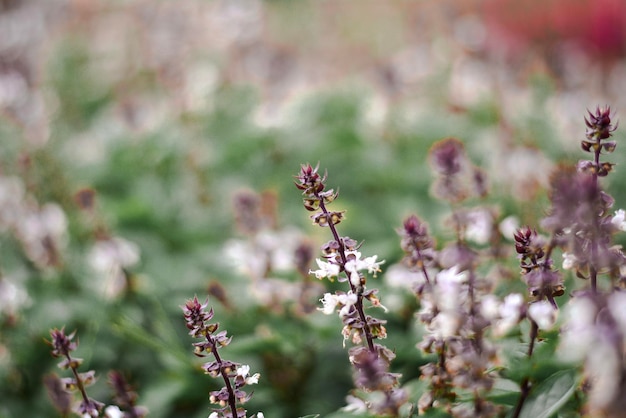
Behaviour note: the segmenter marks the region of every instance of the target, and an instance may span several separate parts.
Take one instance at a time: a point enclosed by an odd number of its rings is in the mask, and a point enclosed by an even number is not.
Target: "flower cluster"
[[[596,109],[585,121],[587,126],[586,139],[581,142],[583,150],[593,154],[592,160],[578,162],[578,170],[564,197],[553,187],[553,205],[556,211],[565,212],[564,205],[570,205],[569,225],[565,225],[557,231],[563,250],[563,269],[573,269],[577,277],[589,281],[589,289],[575,291],[565,310],[565,321],[559,349],[565,360],[583,361],[586,380],[584,387],[588,395],[587,413],[591,416],[616,417],[623,416],[625,395],[626,367],[626,325],[623,307],[626,300],[624,289],[624,270],[626,259],[621,246],[613,244],[613,236],[624,229],[624,212],[621,208],[612,213],[614,199],[600,187],[598,180],[611,172],[614,164],[600,161],[601,154],[614,152],[617,142],[608,140],[617,127],[612,124],[610,107]],[[611,282],[610,286],[601,287],[598,281],[601,275],[608,276]],[[558,186],[565,187],[564,181],[558,181]],[[581,191],[573,192],[573,187],[578,187]]]
[[[463,143],[455,138],[447,138],[436,143],[431,147],[429,158],[430,163],[434,171],[437,175],[437,178],[433,185],[432,190],[435,197],[454,203],[460,202],[471,196],[484,196],[487,192],[487,184],[486,177],[483,171],[473,165],[467,157]]]
[[[40,204],[32,195],[27,192],[23,180],[17,177],[0,175],[0,231],[10,231],[21,245],[25,254],[34,264],[38,268],[45,271],[61,267],[63,263],[62,255],[67,245],[67,235],[68,221],[65,213],[59,205],[51,202]]]
[[[390,349],[373,341],[387,337],[385,321],[364,313],[364,300],[369,301],[372,306],[384,308],[377,296],[378,289],[367,289],[367,274],[375,277],[384,261],[379,261],[377,256],[363,257],[359,250],[361,246],[358,242],[346,236],[340,236],[336,227],[344,217],[344,211],[332,211],[327,208],[339,195],[332,189],[326,190],[326,174],[322,175],[318,174],[319,165],[315,167],[308,164],[302,165],[295,184],[298,189],[302,190],[304,207],[313,213],[312,217],[313,223],[321,227],[329,227],[334,238],[322,246],[323,259],[316,259],[318,269],[309,272],[319,279],[336,280],[349,283],[349,290],[345,292],[326,293],[321,301],[324,305],[320,309],[326,314],[338,312],[344,326],[342,332],[345,344],[349,339],[354,345],[349,351],[350,361],[355,370],[355,386],[367,392],[382,392],[382,399],[367,403],[368,410],[380,414],[397,415],[399,409],[406,401],[406,393],[397,388],[399,375],[389,372],[389,364],[396,356]]]
[[[194,348],[194,354],[199,357],[213,356],[214,360],[206,363],[201,368],[212,377],[221,377],[225,385],[219,390],[210,392],[210,402],[220,406],[210,414],[209,418],[243,418],[247,417],[245,409],[237,406],[246,402],[252,397],[242,389],[245,385],[257,384],[260,376],[258,373],[251,375],[249,366],[222,359],[218,350],[230,344],[232,337],[228,337],[226,331],[218,331],[220,323],[210,323],[214,315],[212,308],[207,311],[208,301],[201,304],[195,296],[182,307],[187,327],[191,336],[202,340],[193,344]],[[262,418],[262,414],[258,413],[257,418]]]
[[[313,295],[319,291],[319,285],[309,278],[308,272],[313,256],[313,245],[295,228],[278,224],[277,195],[273,192],[268,190],[258,193],[246,190],[236,191],[233,200],[235,225],[242,235],[243,239],[232,239],[227,242],[224,250],[226,258],[232,266],[250,279],[250,293],[261,306],[281,314],[287,306],[294,315],[301,315],[315,310]],[[303,277],[302,281],[292,282],[280,277],[290,273],[296,273]]]
[[[436,250],[426,224],[415,215],[410,215],[398,231],[401,237],[401,246],[405,253],[403,263],[408,269],[418,272],[423,279],[413,289],[420,303],[419,318],[427,331],[418,346],[426,353],[435,355],[437,360],[421,367],[421,377],[429,382],[429,390],[423,393],[417,405],[422,414],[433,407],[443,407],[456,417],[480,416],[485,417],[495,416],[499,409],[486,400],[486,394],[493,385],[495,375],[490,371],[496,363],[496,347],[484,337],[491,324],[503,333],[522,319],[521,304],[510,301],[500,302],[495,296],[486,294],[490,284],[476,273],[477,254],[461,239],[448,245],[441,251]],[[458,389],[472,391],[473,399],[471,406],[456,403]]]
[[[67,335],[63,329],[54,329],[50,331],[51,341],[46,341],[52,348],[51,355],[62,359],[58,366],[62,369],[72,371],[73,377],[60,378],[54,374],[44,377],[44,383],[53,404],[64,417],[72,412],[83,418],[93,417],[116,418],[144,418],[148,413],[148,409],[136,404],[137,396],[121,373],[117,371],[110,371],[109,376],[109,383],[114,392],[114,400],[116,404],[107,405],[87,396],[86,388],[95,382],[95,371],[91,370],[86,372],[79,373],[78,369],[82,363],[82,359],[73,357],[72,352],[76,350],[79,342],[73,341],[76,332]],[[81,400],[73,405],[72,392],[80,392]]]
[[[581,141],[581,147],[586,152],[593,153],[593,160],[581,160],[578,164],[578,169],[583,172],[590,173],[596,176],[601,177],[607,176],[612,170],[614,164],[600,161],[600,157],[602,153],[612,153],[616,147],[616,141],[612,140],[608,140],[617,127],[611,124],[611,111],[610,107],[601,108],[597,107],[595,113],[588,112],[589,118],[585,118],[585,122],[587,126],[586,135],[586,139]]]

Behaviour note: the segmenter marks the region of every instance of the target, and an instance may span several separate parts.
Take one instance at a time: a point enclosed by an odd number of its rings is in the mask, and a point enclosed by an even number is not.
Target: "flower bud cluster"
[[[472,196],[485,196],[487,193],[487,181],[484,172],[472,164],[466,154],[465,148],[462,142],[454,138],[448,138],[435,143],[431,148],[429,156],[429,161],[437,177],[432,187],[432,191],[435,197],[453,203],[458,203]]]
[[[60,378],[54,374],[49,375],[44,378],[44,384],[54,405],[62,415],[66,416],[73,412],[83,418],[90,417],[119,418],[144,418],[148,413],[148,409],[142,406],[136,405],[137,395],[128,384],[120,372],[115,371],[109,372],[109,383],[114,391],[114,400],[116,404],[106,406],[102,403],[89,397],[86,392],[86,388],[95,382],[95,371],[91,370],[83,373],[78,373],[78,369],[84,360],[72,356],[72,352],[76,350],[79,342],[73,341],[76,332],[67,335],[63,329],[56,329],[50,330],[51,340],[45,342],[52,347],[51,355],[62,359],[58,366],[62,369],[72,371],[73,377]],[[80,392],[81,401],[72,406],[72,392]]]
[[[581,147],[585,152],[594,153],[593,160],[581,160],[578,164],[578,169],[582,172],[593,174],[594,176],[601,177],[607,176],[613,169],[614,164],[600,161],[600,155],[603,153],[612,153],[616,147],[616,141],[609,139],[618,126],[611,123],[611,111],[610,107],[597,107],[594,113],[588,111],[589,119],[585,118],[585,122],[587,127],[586,134],[586,139],[581,141]]]
[[[249,375],[249,366],[222,359],[218,350],[230,344],[232,337],[228,337],[226,331],[218,331],[220,323],[210,323],[214,315],[212,308],[207,311],[208,301],[202,304],[195,296],[182,307],[187,327],[191,336],[203,340],[194,344],[194,354],[199,357],[213,356],[214,360],[206,363],[202,366],[205,373],[215,378],[221,376],[225,384],[220,390],[210,392],[210,402],[219,405],[220,408],[214,410],[210,417],[221,418],[246,418],[246,410],[237,406],[237,404],[245,404],[252,396],[241,389],[246,385],[258,383],[259,374]]]
[[[503,327],[517,324],[521,318],[519,311],[512,314],[493,295],[483,301],[481,289],[485,287],[474,271],[475,253],[463,242],[459,241],[447,246],[440,252],[435,250],[426,224],[413,214],[404,221],[403,227],[398,230],[405,255],[403,262],[410,269],[421,272],[425,280],[414,289],[421,306],[418,317],[427,330],[418,346],[425,353],[437,355],[437,360],[421,367],[422,379],[429,381],[429,390],[423,393],[417,404],[421,414],[436,406],[448,405],[454,416],[468,416],[460,409],[453,411],[458,389],[470,389],[475,394],[473,416],[495,416],[497,409],[483,396],[493,387],[494,377],[490,372],[496,362],[496,348],[483,337],[491,325]],[[444,268],[444,262],[453,264],[448,268]]]
[[[534,230],[528,227],[523,227],[516,232],[514,236],[516,251],[520,260],[520,266],[522,270],[522,276],[529,289],[530,295],[539,300],[548,299],[556,309],[554,297],[564,295],[564,290],[563,279],[560,273],[553,268],[553,263],[550,256],[551,248],[546,248],[548,244],[545,238],[541,236]]]
[[[82,417],[99,417],[104,408],[104,404],[100,402],[88,397],[85,388],[95,382],[95,371],[91,370],[83,373],[78,373],[78,367],[82,364],[83,360],[72,356],[72,352],[77,349],[78,344],[74,339],[76,332],[66,335],[64,328],[60,329],[54,329],[50,331],[51,341],[46,341],[52,348],[51,354],[54,357],[63,359],[57,366],[64,370],[71,370],[74,377],[61,378],[59,381],[64,391],[79,391],[81,396],[81,401],[73,407],[73,411]],[[63,395],[52,398],[58,400],[64,399]],[[57,402],[56,406],[61,406]]]

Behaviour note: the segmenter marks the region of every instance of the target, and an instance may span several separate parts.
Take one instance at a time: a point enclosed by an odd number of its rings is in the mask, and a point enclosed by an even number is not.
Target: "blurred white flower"
[[[479,208],[470,211],[465,214],[466,217],[465,222],[466,226],[465,235],[467,239],[478,244],[486,244],[489,240],[491,236],[493,227],[493,218],[492,213],[487,209],[483,208]]]
[[[57,266],[60,262],[60,251],[65,247],[67,238],[67,219],[64,212],[59,205],[52,203],[47,203],[40,208],[36,207],[23,208],[24,213],[15,226],[17,236],[21,242],[28,257],[37,265],[42,268],[44,267]]]
[[[500,222],[499,226],[499,230],[503,237],[511,241],[514,239],[513,237],[520,225],[519,218],[513,215],[512,215],[505,218]]]
[[[610,312],[612,316],[618,324],[622,336],[626,341],[626,309],[623,308],[626,307],[626,292],[619,291],[621,292],[613,292],[608,298],[607,304]]]
[[[433,320],[431,323],[431,330],[435,336],[439,339],[443,339],[451,337],[457,335],[458,332],[461,325],[461,318],[458,312],[450,311],[445,311],[439,313]]]
[[[413,290],[418,286],[425,283],[426,281],[425,277],[422,271],[414,271],[410,269],[402,263],[398,263],[390,266],[385,272],[384,279],[385,283],[391,287],[397,288],[401,287]],[[427,271],[430,277],[435,277],[436,271],[432,268]]]
[[[556,321],[557,317],[557,311],[549,302],[545,300],[541,300],[533,303],[528,307],[528,314],[530,318],[536,322],[539,328],[543,330],[547,330],[551,329],[554,325]]]
[[[578,259],[577,258],[574,254],[565,252],[562,255],[563,259],[562,268],[566,270],[572,269],[577,263]]]
[[[467,281],[468,275],[467,271],[459,272],[458,266],[454,266],[450,268],[440,271],[436,277],[436,286],[435,290],[436,298],[436,304],[440,310],[458,310],[464,302],[461,285]]]
[[[499,308],[499,314],[500,318],[494,325],[494,334],[500,336],[505,334],[510,331],[513,327],[519,323],[526,304],[522,295],[517,293],[510,294],[505,297],[503,302]]]
[[[592,411],[597,411],[606,410],[616,398],[619,394],[620,384],[623,365],[622,364],[622,353],[617,351],[615,346],[600,338],[594,342],[593,349],[593,353],[587,356],[585,368],[593,383],[589,395],[589,402]],[[617,417],[617,415],[609,415]]]
[[[614,216],[612,217],[611,222],[616,228],[622,231],[626,231],[626,212],[622,209],[620,209],[616,211]]]
[[[594,325],[597,309],[593,302],[583,297],[571,299],[564,310],[564,315],[566,321],[561,334],[559,349],[559,357],[566,361],[579,361],[583,359],[592,348],[597,337]]]
[[[30,304],[30,298],[29,298],[25,288],[16,283],[11,277],[4,276],[0,278],[0,313],[7,315],[14,315],[22,308]]]
[[[500,318],[499,311],[500,313],[500,306],[501,304],[497,296],[490,294],[483,296],[480,302],[480,311],[483,316],[490,321],[494,321]]]
[[[110,405],[105,408],[105,417],[108,418],[123,418],[125,414],[121,411],[119,407],[114,405]]]
[[[14,227],[24,211],[22,209],[24,196],[24,186],[20,178],[14,177],[8,177],[0,176],[0,231]]]
[[[352,395],[346,396],[347,405],[340,409],[343,411],[356,414],[362,414],[367,412],[368,410],[366,403],[361,399]]]
[[[112,237],[107,239],[97,241],[88,254],[88,264],[97,272],[103,276],[103,287],[106,296],[112,298],[120,294],[125,288],[127,283],[125,269],[133,266],[139,262],[140,258],[140,251],[138,246],[132,242],[120,237]]]
[[[442,283],[454,283],[461,284],[467,281],[468,275],[467,271],[459,272],[459,267],[457,266],[450,267],[452,268],[441,270],[436,276],[437,284]]]

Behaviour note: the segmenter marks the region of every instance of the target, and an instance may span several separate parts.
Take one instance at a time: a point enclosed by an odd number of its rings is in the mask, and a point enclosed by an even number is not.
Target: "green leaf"
[[[515,405],[520,395],[520,386],[516,382],[506,379],[496,379],[496,380],[492,389],[487,396],[489,400],[497,404],[504,405],[508,405],[512,406]]]
[[[318,414],[312,414],[308,415],[299,417],[300,418],[317,418],[321,416]]]
[[[574,392],[578,384],[577,373],[576,369],[570,369],[557,372],[551,376],[532,390],[531,394],[525,403],[520,415],[521,418],[548,418],[557,412],[569,399]]]

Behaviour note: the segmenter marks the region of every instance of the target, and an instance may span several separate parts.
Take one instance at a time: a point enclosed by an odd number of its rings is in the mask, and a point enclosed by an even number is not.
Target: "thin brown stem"
[[[528,396],[532,388],[532,385],[530,381],[529,377],[525,377],[522,382],[520,387],[521,391],[520,397],[517,404],[514,412],[511,418],[518,418],[520,414],[523,407],[524,403]],[[532,356],[534,349],[535,341],[538,335],[538,326],[536,322],[531,319],[530,322],[531,322],[530,339],[527,355],[529,358]]]
[[[359,317],[363,324],[363,328],[369,351],[377,356],[379,356],[374,346],[372,334],[363,308],[363,297],[356,287],[350,280],[349,274],[345,270],[345,266],[347,262],[347,258],[345,253],[345,249],[342,241],[332,220],[328,225],[336,242],[339,244],[339,253],[341,258],[342,266],[348,280],[348,282],[353,293],[357,295],[357,302],[355,303],[355,307],[358,313]],[[329,212],[325,206],[323,197],[320,196],[319,193],[315,193],[315,197],[319,200],[320,208],[329,220],[330,219]]]
[[[220,367],[220,373],[225,383],[225,385],[229,395],[228,399],[228,403],[232,413],[232,417],[235,418],[238,416],[237,413],[236,400],[234,391],[228,374],[224,368],[223,363],[219,355],[217,347],[217,342],[208,333],[206,337],[211,344],[211,349],[212,353]]]

